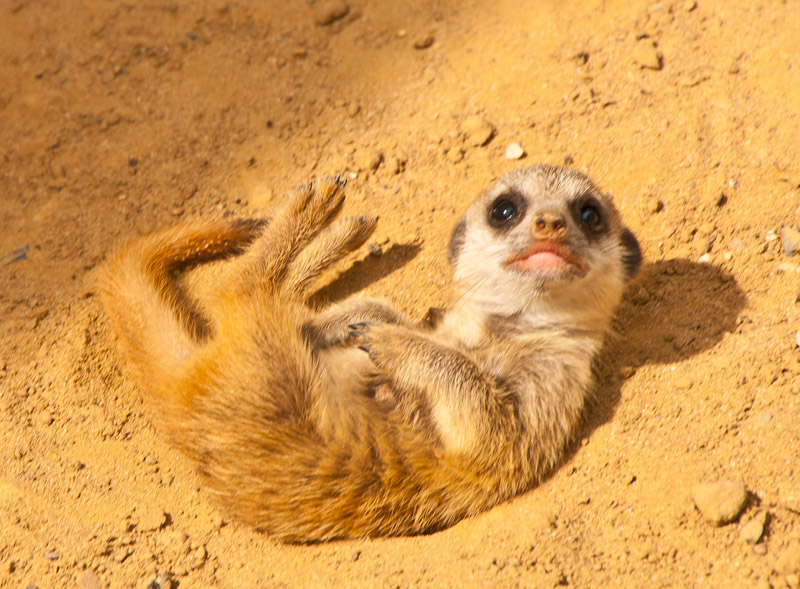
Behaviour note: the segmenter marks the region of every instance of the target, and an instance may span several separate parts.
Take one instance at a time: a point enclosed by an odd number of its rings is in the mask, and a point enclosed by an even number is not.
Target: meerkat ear
[[[638,273],[641,267],[642,259],[642,253],[637,239],[629,229],[625,228],[621,231],[620,244],[623,249],[623,254],[622,259],[627,281],[632,280]]]
[[[450,264],[454,265],[461,251],[465,240],[466,218],[462,218],[462,219],[455,228],[450,241],[447,254]]]

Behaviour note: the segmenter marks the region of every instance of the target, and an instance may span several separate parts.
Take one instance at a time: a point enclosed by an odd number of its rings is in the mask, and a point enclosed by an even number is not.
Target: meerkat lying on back
[[[377,223],[373,217],[346,218],[332,225],[344,196],[339,180],[325,180],[297,191],[265,229],[253,222],[228,219],[195,221],[144,237],[118,252],[104,268],[103,301],[141,388],[157,399],[159,425],[194,463],[203,483],[228,513],[283,541],[300,542],[340,538],[423,533],[441,529],[531,488],[558,462],[576,429],[592,381],[591,364],[602,343],[626,283],[638,272],[641,258],[637,239],[623,225],[611,201],[582,174],[570,169],[541,165],[512,171],[478,198],[455,228],[448,254],[461,295],[434,331],[420,329],[386,303],[360,298],[349,299],[315,314],[305,302],[320,272],[365,241]],[[174,273],[191,265],[237,253],[232,279],[207,297],[203,316],[175,285]]]

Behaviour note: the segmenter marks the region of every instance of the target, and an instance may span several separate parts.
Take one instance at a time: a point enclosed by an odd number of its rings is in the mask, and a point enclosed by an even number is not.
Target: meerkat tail
[[[101,297],[113,329],[120,338],[124,350],[132,362],[144,387],[154,389],[153,374],[164,375],[178,367],[194,353],[205,328],[189,301],[175,286],[172,274],[188,266],[239,253],[258,235],[262,221],[235,219],[211,219],[194,221],[145,236],[115,253],[105,266],[100,281]]]

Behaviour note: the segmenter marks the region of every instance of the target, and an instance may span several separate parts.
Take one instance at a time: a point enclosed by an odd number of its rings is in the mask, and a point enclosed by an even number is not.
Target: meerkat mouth
[[[587,269],[584,261],[560,243],[545,241],[537,243],[526,251],[508,261],[507,265],[523,271],[540,273],[550,275],[564,275],[585,274]]]

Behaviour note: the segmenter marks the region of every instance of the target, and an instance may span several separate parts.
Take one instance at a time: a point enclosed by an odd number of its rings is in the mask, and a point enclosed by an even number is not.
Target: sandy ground
[[[55,0],[0,0],[0,587],[83,587],[211,587],[369,586],[800,587],[800,303],[800,257],[787,257],[781,236],[784,226],[800,227],[800,75],[797,58],[800,5],[792,0],[554,1],[361,0],[302,2]],[[453,298],[444,252],[452,227],[476,194],[507,169],[535,162],[572,163],[613,193],[626,221],[641,240],[646,259],[641,277],[629,288],[598,370],[599,384],[580,437],[552,477],[526,495],[433,536],[284,546],[232,521],[211,505],[185,461],[162,438],[120,362],[96,295],[97,270],[116,243],[179,219],[222,213],[251,215],[279,204],[288,188],[338,171],[351,175],[345,213],[376,212],[382,221],[373,239],[386,253],[376,261],[361,251],[340,264],[337,297],[361,290],[388,299],[416,318]],[[746,488],[746,505],[733,522],[718,528],[704,520],[691,495],[696,483],[731,481]],[[480,147],[470,120],[491,125],[490,141]],[[520,161],[505,159],[506,148],[517,141],[526,153]]]

